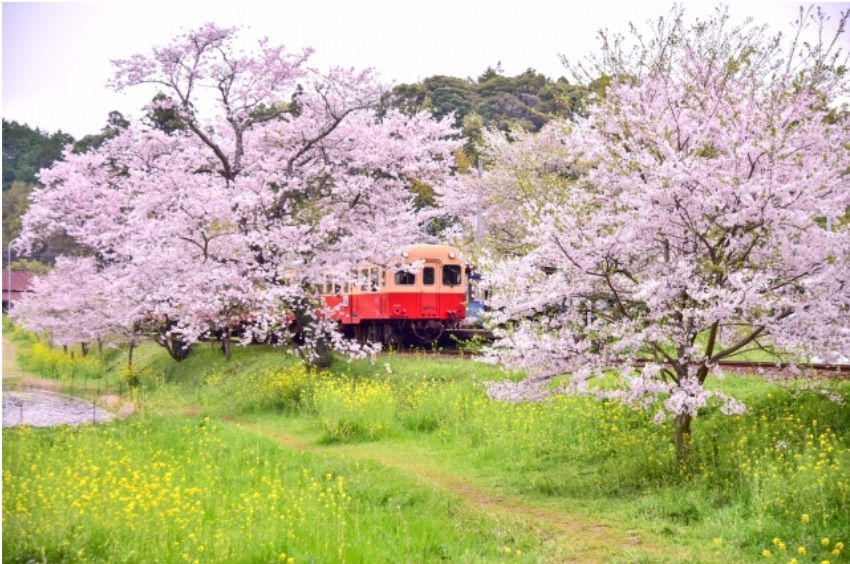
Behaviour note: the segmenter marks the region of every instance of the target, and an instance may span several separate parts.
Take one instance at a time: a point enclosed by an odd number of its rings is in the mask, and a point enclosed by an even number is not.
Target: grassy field
[[[711,408],[696,420],[693,452],[686,466],[676,462],[669,423],[654,425],[652,414],[589,398],[559,396],[538,404],[504,404],[487,400],[481,382],[506,378],[496,367],[470,361],[385,354],[376,363],[339,361],[328,373],[312,374],[274,348],[237,349],[228,363],[212,345],[200,345],[186,361],[177,365],[151,343],[136,350],[133,372],[125,369],[123,352],[113,351],[87,368],[49,364],[46,353],[20,332],[15,336],[23,367],[58,380],[79,395],[96,396],[105,389],[120,390],[142,409],[128,420],[94,428],[3,431],[3,561],[78,561],[381,562],[421,561],[746,562],[770,558],[788,562],[848,562],[844,544],[850,542],[850,409],[816,389],[783,388],[752,377],[730,377],[715,384],[748,403],[748,414],[731,417]],[[830,387],[829,394],[849,400],[847,383]]]

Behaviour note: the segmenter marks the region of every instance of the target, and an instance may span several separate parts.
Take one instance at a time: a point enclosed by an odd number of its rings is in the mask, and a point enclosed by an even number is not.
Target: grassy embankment
[[[749,404],[749,414],[729,417],[711,409],[695,422],[695,443],[688,466],[678,465],[671,447],[669,424],[653,425],[650,414],[590,399],[561,397],[541,404],[506,405],[488,401],[479,382],[503,377],[494,367],[466,361],[386,355],[375,364],[340,362],[329,374],[311,375],[273,349],[238,350],[229,364],[210,346],[201,346],[188,360],[176,365],[152,345],[137,350],[134,374],[122,372],[120,355],[107,359],[99,382],[87,381],[87,390],[125,387],[128,380],[141,385],[142,413],[129,421],[86,430],[4,431],[4,560],[36,558],[146,561],[156,554],[169,561],[271,561],[284,553],[296,561],[567,560],[619,562],[751,561],[769,556],[787,562],[841,562],[849,559],[842,545],[850,539],[850,410],[815,392],[789,391],[753,378],[728,378],[719,385]],[[39,355],[22,340],[18,345],[26,364]],[[846,383],[837,392],[850,399]],[[196,415],[186,419],[188,405]]]

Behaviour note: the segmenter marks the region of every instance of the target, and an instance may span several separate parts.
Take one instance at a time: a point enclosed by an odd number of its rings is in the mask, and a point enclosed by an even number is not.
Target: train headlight
[[[449,258],[451,259],[455,259],[457,255],[458,254],[454,251],[450,251],[448,254]]]
[[[409,252],[405,250],[401,252],[401,256],[404,258],[410,257],[409,256]]]

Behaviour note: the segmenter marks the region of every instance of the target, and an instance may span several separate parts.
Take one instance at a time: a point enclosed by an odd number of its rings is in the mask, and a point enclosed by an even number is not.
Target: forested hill
[[[2,119],[2,162],[3,174],[2,188],[4,192],[10,188],[14,182],[34,183],[36,179],[36,174],[40,169],[48,166],[61,156],[63,148],[69,143],[74,143],[73,137],[61,131],[51,134],[44,132],[39,129],[32,129],[28,125]]]
[[[466,147],[467,153],[475,154],[475,148],[484,130],[490,128],[506,131],[515,128],[537,132],[552,118],[571,118],[583,114],[588,95],[597,86],[592,83],[590,88],[569,83],[564,77],[552,80],[530,68],[520,75],[509,77],[502,74],[500,64],[496,68],[490,67],[476,79],[469,78],[465,79],[439,75],[427,78],[418,83],[398,85],[394,88],[389,103],[406,111],[425,110],[431,111],[438,119],[455,112],[455,125],[462,128],[465,136],[469,141]]]

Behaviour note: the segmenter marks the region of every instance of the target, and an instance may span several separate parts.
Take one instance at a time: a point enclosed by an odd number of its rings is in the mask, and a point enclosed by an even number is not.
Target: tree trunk
[[[675,446],[677,459],[679,463],[683,463],[687,461],[690,452],[691,442],[691,426],[692,416],[687,414],[678,414],[675,419]]]
[[[179,362],[188,357],[191,351],[191,347],[183,340],[179,337],[174,335],[168,335],[162,332],[155,335],[155,342],[166,349],[169,354],[175,361]]]
[[[327,369],[332,365],[333,359],[333,348],[332,348],[329,340],[324,336],[319,336],[316,341],[314,350],[315,356],[312,362],[310,363],[313,368],[320,369]]]
[[[89,343],[87,342],[82,342],[80,343],[81,349],[81,353],[83,357],[87,357],[87,355],[89,351]]]
[[[324,333],[319,334],[319,325],[316,320],[314,311],[307,305],[293,308],[294,321],[291,328],[297,332],[291,335],[292,341],[296,343],[302,341],[305,347],[311,349],[301,356],[311,368],[324,369],[331,367],[333,360],[333,349],[330,341]]]
[[[133,354],[136,343],[135,337],[132,337],[129,344],[128,357],[128,367],[132,368],[133,358]]]
[[[231,328],[228,326],[223,332],[221,349],[224,354],[227,361],[231,359],[232,350],[231,335]]]
[[[186,359],[189,355],[191,351],[191,348],[185,341],[178,337],[174,336],[166,339],[167,344],[166,348],[173,359],[178,362]]]

